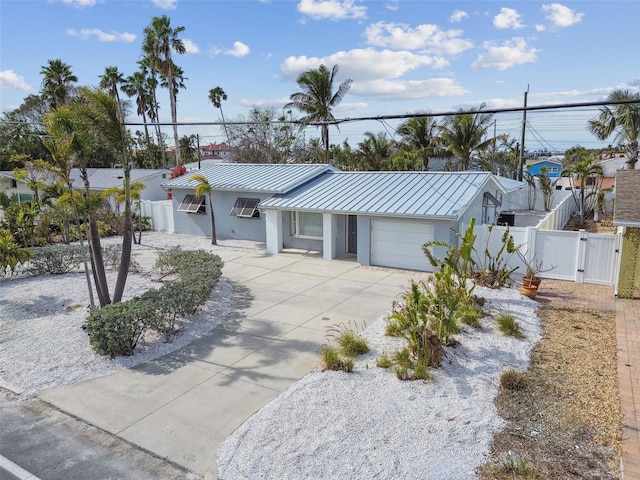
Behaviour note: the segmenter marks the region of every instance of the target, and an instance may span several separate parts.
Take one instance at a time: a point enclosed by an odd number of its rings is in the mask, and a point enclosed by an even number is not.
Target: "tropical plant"
[[[145,86],[148,88],[149,96],[147,103],[147,114],[150,122],[153,122],[158,145],[160,150],[162,165],[163,168],[167,168],[167,162],[166,157],[164,136],[159,125],[159,103],[157,99],[157,89],[159,85],[158,76],[159,75],[153,55],[147,53],[142,59],[137,62],[145,77]]]
[[[430,157],[444,154],[438,134],[440,126],[434,118],[429,116],[418,116],[405,121],[399,125],[396,131],[401,137],[400,141],[403,146],[416,154],[421,159],[419,170],[428,170]]]
[[[119,71],[117,66],[107,66],[105,70],[104,74],[99,77],[100,79],[99,87],[106,90],[120,105],[119,86],[125,82],[125,79],[122,73]]]
[[[513,336],[519,338],[524,338],[524,335],[521,331],[520,326],[516,319],[513,315],[505,313],[501,313],[496,317],[496,321],[499,329],[504,335]]]
[[[604,175],[604,167],[598,161],[594,154],[581,147],[570,150],[565,156],[567,162],[564,167],[562,175],[568,177],[570,181],[572,194],[579,212],[579,219],[580,225],[584,225],[584,221],[586,217],[593,209],[598,193],[601,189]]]
[[[527,171],[523,172],[523,178],[528,186],[527,194],[528,204],[528,209],[532,211],[535,210],[536,203],[537,199],[537,187],[536,176]]]
[[[176,66],[172,59],[172,52],[182,55],[186,53],[186,48],[179,35],[185,31],[185,27],[172,28],[168,17],[164,15],[160,17],[153,17],[149,26],[144,29],[143,52],[148,58],[155,71],[163,78],[169,91],[169,95],[174,138],[174,144],[176,148],[176,165],[182,163],[178,146],[179,142],[177,123],[177,88],[176,78],[180,76]]]
[[[41,67],[40,75],[43,75],[42,88],[42,94],[49,102],[51,108],[55,109],[68,103],[73,86],[79,79],[73,74],[70,66],[59,59],[48,60],[47,65]]]
[[[330,72],[323,63],[318,69],[314,69],[304,72],[298,76],[297,82],[302,91],[290,95],[291,102],[285,105],[285,108],[295,108],[306,115],[300,119],[303,126],[310,124],[320,125],[322,132],[321,137],[325,152],[325,163],[329,163],[329,122],[335,120],[332,111],[342,100],[350,88],[353,80],[349,79],[342,82],[334,93],[334,83],[338,70],[338,65],[334,65]]]
[[[634,169],[638,160],[639,150],[640,128],[640,93],[632,93],[628,90],[622,90],[618,89],[613,91],[607,98],[607,101],[613,102],[626,101],[631,101],[634,103],[624,103],[601,107],[599,116],[589,121],[589,130],[600,140],[605,140],[615,133],[615,141],[620,145],[626,145],[627,154],[626,165],[627,169]]]
[[[551,209],[553,198],[553,187],[556,182],[552,180],[548,173],[548,169],[546,167],[542,167],[539,174],[535,174],[541,189],[543,196],[544,211],[549,212]]]
[[[191,176],[191,180],[197,182],[195,193],[196,197],[200,197],[204,194],[207,194],[209,201],[209,207],[211,223],[212,235],[212,245],[217,245],[217,240],[215,224],[215,220],[213,202],[212,193],[213,195],[213,190],[207,179],[204,175],[200,174],[195,174]]]
[[[513,237],[507,227],[503,233],[501,239],[500,246],[495,254],[491,252],[490,247],[492,233],[494,229],[494,225],[488,225],[488,231],[482,256],[476,260],[474,274],[473,274],[475,282],[479,285],[491,288],[501,288],[511,283],[511,275],[518,269],[509,266],[511,257],[515,254],[519,252],[522,245],[516,245]]]
[[[450,115],[445,117],[442,124],[439,128],[440,132],[440,136],[448,152],[459,159],[458,170],[466,170],[470,168],[472,155],[474,152],[478,154],[486,150],[494,144],[494,137],[487,138],[487,133],[490,127],[493,123],[493,115],[481,112],[485,107],[484,103],[477,109],[473,109],[469,110],[459,109],[456,115]]]
[[[227,144],[230,145],[230,139],[223,113],[222,108],[222,101],[226,101],[228,98],[227,94],[224,91],[219,85],[214,88],[209,90],[208,98],[211,102],[215,108],[219,109],[222,118],[223,126],[227,140]]]
[[[27,262],[33,257],[33,253],[29,248],[18,245],[15,241],[10,231],[4,229],[0,229],[0,273],[4,276],[7,272],[8,269],[12,277],[18,266]]]
[[[130,76],[125,79],[122,83],[122,91],[129,97],[135,97],[136,113],[141,117],[143,121],[145,144],[147,156],[150,164],[154,169],[157,165],[151,147],[151,138],[149,133],[147,113],[152,97],[148,80],[144,70],[140,69],[139,71],[135,72]]]

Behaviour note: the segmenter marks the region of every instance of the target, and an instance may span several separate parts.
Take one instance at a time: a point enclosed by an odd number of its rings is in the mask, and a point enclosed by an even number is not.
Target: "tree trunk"
[[[173,75],[169,74],[168,78],[170,101],[172,123],[174,136],[175,153],[175,157],[176,165],[182,165],[181,156],[179,145],[179,138],[177,124],[177,116],[176,95],[173,86],[173,82],[174,80]]]
[[[121,302],[129,270],[132,247],[132,229],[131,206],[130,181],[130,167],[126,158],[125,161],[124,177],[125,199],[125,203],[124,220],[122,248],[119,269],[113,297],[113,303]]]
[[[89,248],[95,285],[101,308],[111,302],[102,253],[101,242],[96,219],[93,214],[89,214],[89,227],[90,235]],[[81,168],[81,174],[85,190],[85,195],[87,199],[90,191],[89,181],[86,168]]]
[[[74,199],[72,183],[70,179],[67,179],[67,185],[70,195],[70,199],[75,219],[76,226],[78,231],[81,254],[83,259],[83,263],[88,290],[91,309],[95,306],[95,302],[93,292],[93,287],[91,281],[91,276],[89,272],[89,266],[87,260],[86,250],[81,230],[77,206]]]
[[[217,237],[216,232],[215,221],[213,205],[212,194],[209,194],[209,205],[211,221],[212,231],[212,245],[217,245]]]

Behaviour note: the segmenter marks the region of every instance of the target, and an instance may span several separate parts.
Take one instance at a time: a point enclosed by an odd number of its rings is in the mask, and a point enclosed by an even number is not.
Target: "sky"
[[[602,101],[614,88],[640,92],[640,36],[637,22],[640,17],[639,0],[593,0],[553,2],[523,1],[331,0],[0,0],[0,108],[3,113],[18,107],[26,96],[41,91],[41,70],[51,58],[68,63],[82,85],[97,86],[106,67],[115,65],[126,77],[138,69],[144,28],[157,16],[168,15],[172,26],[186,28],[181,35],[188,53],[174,56],[174,62],[184,70],[186,88],[178,93],[178,122],[217,122],[222,117],[207,98],[209,90],[219,85],[229,97],[221,105],[227,121],[247,116],[251,106],[274,107],[281,113],[291,94],[301,90],[295,80],[300,73],[322,65],[338,65],[337,83],[351,78],[353,86],[332,113],[338,119],[407,114],[424,111],[439,113],[479,107],[495,108],[522,107],[526,90],[528,106]],[[596,149],[614,141],[598,142],[587,128],[587,121],[598,114],[597,108],[583,108],[570,111],[527,113],[526,149],[563,151],[575,145]],[[366,132],[383,133],[392,139],[399,121],[351,121],[329,131],[332,144],[347,140],[354,148]],[[518,112],[495,115],[495,132],[520,139],[524,114]],[[201,144],[224,142],[224,131],[218,126],[180,126],[179,135],[199,134]],[[160,90],[161,121],[170,121],[168,92]],[[304,130],[307,139],[320,135],[317,127]],[[133,115],[128,121],[140,121]]]

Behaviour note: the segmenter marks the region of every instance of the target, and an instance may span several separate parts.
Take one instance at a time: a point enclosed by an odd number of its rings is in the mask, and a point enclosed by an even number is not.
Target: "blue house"
[[[563,169],[563,166],[560,160],[555,157],[551,157],[543,160],[538,160],[527,165],[527,171],[533,175],[537,175],[542,173],[542,169],[545,168],[548,175],[552,179],[560,177]]]

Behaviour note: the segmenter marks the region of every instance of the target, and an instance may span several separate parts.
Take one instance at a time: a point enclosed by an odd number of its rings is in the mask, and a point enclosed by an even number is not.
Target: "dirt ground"
[[[498,411],[508,424],[495,435],[489,460],[478,472],[480,479],[619,479],[622,448],[622,414],[620,409],[616,362],[615,315],[610,312],[589,311],[546,305],[539,310],[544,336],[532,353],[530,368],[519,377],[520,383],[510,389],[502,387],[496,401]]]
[[[575,230],[584,229],[590,233],[614,233],[613,218],[613,214],[607,214],[602,217],[601,222],[596,222],[591,218],[585,218],[584,224],[580,225],[578,216],[572,217],[566,225],[565,224],[564,230]]]

